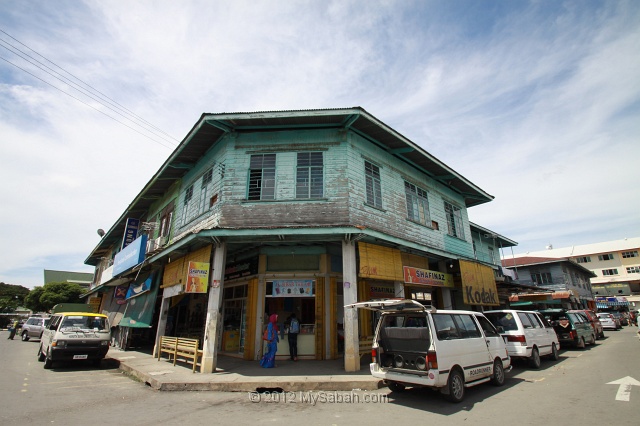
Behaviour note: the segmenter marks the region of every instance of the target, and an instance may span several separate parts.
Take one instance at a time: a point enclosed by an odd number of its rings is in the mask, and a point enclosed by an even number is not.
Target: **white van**
[[[485,311],[484,314],[505,338],[508,352],[511,358],[520,358],[528,360],[530,366],[536,369],[541,367],[541,356],[547,356],[553,360],[558,360],[560,345],[557,334],[552,326],[539,312],[515,310],[497,310],[493,311]]]
[[[344,307],[368,309],[381,312],[373,342],[370,370],[373,377],[383,379],[392,391],[400,392],[407,386],[429,387],[437,389],[452,402],[459,402],[463,400],[466,388],[487,382],[500,386],[504,384],[506,371],[511,371],[510,359],[503,339],[492,324],[479,312],[456,310],[437,310],[413,300],[385,300],[355,303]]]
[[[52,315],[49,323],[43,332],[38,353],[38,361],[44,361],[44,369],[50,369],[54,361],[84,360],[92,360],[97,367],[108,352],[111,336],[109,322],[106,315],[86,312],[65,312]]]

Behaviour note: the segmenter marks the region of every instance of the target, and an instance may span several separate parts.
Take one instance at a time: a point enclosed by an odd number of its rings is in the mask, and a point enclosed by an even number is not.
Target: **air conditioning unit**
[[[164,236],[154,239],[148,241],[147,246],[147,253],[151,253],[156,252],[160,250],[166,245],[168,241],[168,237],[167,236]]]

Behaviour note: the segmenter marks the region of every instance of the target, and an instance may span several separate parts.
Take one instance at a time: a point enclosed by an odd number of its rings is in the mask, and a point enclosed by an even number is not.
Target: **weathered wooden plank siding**
[[[242,133],[224,136],[182,180],[182,188],[176,202],[175,216],[176,238],[194,230],[222,227],[240,228],[267,227],[342,226],[347,225],[365,226],[424,245],[467,256],[473,256],[471,234],[463,198],[446,187],[353,133],[340,130],[330,129]],[[295,199],[297,155],[298,151],[322,151],[324,156],[324,195],[321,199],[299,200]],[[275,200],[248,201],[248,176],[251,154],[276,153],[276,175]],[[438,223],[439,229],[433,229],[408,220],[404,185],[405,180],[427,191],[431,220]],[[203,208],[199,200],[202,176],[208,169],[224,163],[224,174],[220,176],[218,200],[212,208]],[[382,194],[382,210],[365,204],[365,160],[380,166]],[[444,209],[445,200],[461,207],[465,234],[464,239],[447,236],[447,222]],[[185,191],[193,184],[193,200],[185,206]]]
[[[462,197],[445,187],[440,183],[391,156],[383,150],[374,146],[357,135],[351,135],[349,147],[349,159],[350,209],[352,224],[363,225],[421,244],[467,256],[473,255],[468,219]],[[427,191],[431,218],[438,223],[439,230],[421,225],[407,219],[407,211],[404,184],[405,180]],[[382,194],[382,210],[366,205],[366,193],[364,161],[369,161],[380,166]],[[465,240],[447,236],[447,222],[444,209],[444,199],[462,207],[463,225],[465,232]]]

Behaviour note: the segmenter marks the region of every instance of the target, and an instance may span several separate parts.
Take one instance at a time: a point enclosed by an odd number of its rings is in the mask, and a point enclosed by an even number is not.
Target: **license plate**
[[[88,355],[74,355],[73,358],[74,360],[81,359],[87,359],[88,357]]]

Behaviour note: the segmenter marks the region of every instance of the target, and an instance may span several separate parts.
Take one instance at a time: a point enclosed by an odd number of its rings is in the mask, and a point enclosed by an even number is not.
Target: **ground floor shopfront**
[[[203,246],[180,256],[169,256],[161,267],[156,267],[149,290],[134,299],[129,299],[124,310],[105,293],[101,308],[119,326],[119,334],[129,338],[144,329],[154,333],[155,344],[164,335],[199,339],[203,352],[201,372],[214,372],[218,353],[256,362],[265,351],[262,336],[270,315],[277,314],[280,333],[277,358],[289,358],[287,318],[294,312],[301,325],[298,337],[298,358],[319,360],[344,358],[346,371],[357,371],[360,367],[359,341],[373,336],[377,318],[370,312],[345,311],[344,305],[366,300],[396,298],[411,298],[442,309],[477,309],[479,305],[498,307],[492,268],[469,261],[437,258],[365,242],[344,241],[337,244],[324,243],[303,245],[273,246],[230,252],[226,243]],[[129,318],[137,311],[128,307],[132,305],[153,307],[153,314],[143,321]]]
[[[277,358],[289,358],[287,318],[294,312],[302,325],[298,339],[298,358],[319,360],[345,358],[345,368],[353,370],[360,369],[358,341],[373,336],[376,319],[370,312],[345,312],[344,305],[359,301],[386,298],[412,298],[440,308],[470,308],[474,305],[498,306],[497,300],[466,300],[464,284],[489,287],[484,291],[466,291],[467,294],[496,293],[492,269],[486,266],[477,277],[460,271],[462,261],[439,259],[363,242],[344,242],[340,245],[332,244],[268,247],[248,251],[242,256],[228,256],[226,243],[205,247],[169,262],[165,265],[160,291],[162,298],[158,324],[158,336],[171,335],[198,338],[203,344],[203,371],[214,367],[218,353],[250,360],[259,360],[264,351],[263,333],[270,315],[277,314],[280,336]],[[193,290],[188,277],[194,267],[204,268],[203,263],[207,263],[206,285]]]

